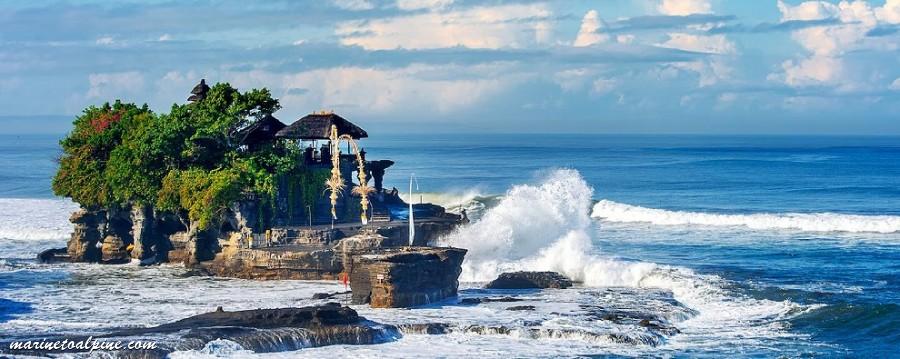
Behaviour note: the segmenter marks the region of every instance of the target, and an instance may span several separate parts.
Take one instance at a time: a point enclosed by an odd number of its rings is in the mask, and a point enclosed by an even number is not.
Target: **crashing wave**
[[[594,205],[591,216],[597,219],[612,222],[641,223],[649,223],[657,225],[692,225],[745,227],[756,230],[796,230],[812,232],[892,233],[900,232],[900,216],[874,215],[855,215],[831,213],[788,213],[772,214],[768,213],[746,214],[721,214],[666,210],[643,207],[619,203],[607,200],[602,200]]]
[[[700,275],[686,268],[661,265],[647,262],[630,262],[603,256],[594,248],[590,234],[593,230],[590,212],[593,190],[576,170],[562,169],[553,172],[538,185],[521,185],[513,187],[493,208],[488,209],[480,220],[442,239],[442,244],[469,249],[460,281],[481,282],[492,280],[502,272],[521,270],[560,272],[589,287],[612,287],[657,288],[671,291],[675,299],[697,312],[697,315],[677,324],[687,335],[741,338],[764,338],[784,334],[780,320],[796,314],[806,308],[788,301],[780,302],[754,299],[730,293],[724,280],[715,275]]]
[[[72,230],[72,225],[68,220],[72,212],[78,208],[77,204],[67,200],[53,199],[16,199],[0,198],[0,239],[17,239],[21,240],[48,239],[62,239],[68,237]]]

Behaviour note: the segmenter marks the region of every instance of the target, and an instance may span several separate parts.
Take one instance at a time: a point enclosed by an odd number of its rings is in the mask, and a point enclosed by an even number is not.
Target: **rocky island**
[[[193,89],[187,104],[175,104],[168,114],[156,114],[144,106],[119,102],[88,108],[74,122],[74,128],[61,143],[63,151],[53,185],[54,193],[75,200],[82,207],[70,217],[75,229],[65,250],[47,250],[39,259],[115,264],[137,261],[141,264],[181,263],[207,274],[254,279],[339,279],[353,283],[354,301],[383,307],[423,305],[456,295],[464,249],[430,247],[435,238],[454,229],[464,218],[433,204],[406,204],[397,191],[383,188],[383,178],[392,160],[370,160],[358,141],[369,136],[365,130],[333,112],[315,112],[286,125],[272,115],[281,107],[266,89],[241,92],[227,84],[206,85],[204,80]]]

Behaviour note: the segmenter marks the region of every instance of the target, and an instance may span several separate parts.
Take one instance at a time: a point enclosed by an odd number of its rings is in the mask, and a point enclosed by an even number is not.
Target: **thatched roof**
[[[192,95],[188,96],[188,101],[196,102],[202,100],[206,97],[207,93],[211,88],[205,83],[205,79],[201,79],[200,83],[193,88],[191,92]]]
[[[329,139],[332,125],[336,126],[340,135],[350,135],[353,139],[368,138],[366,131],[340,116],[332,113],[314,113],[306,116],[298,120],[277,133],[276,137],[308,140],[325,139]]]
[[[270,141],[275,138],[277,132],[288,126],[270,114],[266,114],[264,117],[251,125],[237,132],[235,138],[242,144],[247,144],[249,145],[262,142]]]

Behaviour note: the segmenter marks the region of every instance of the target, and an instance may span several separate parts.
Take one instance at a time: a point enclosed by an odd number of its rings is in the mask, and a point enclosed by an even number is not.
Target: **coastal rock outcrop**
[[[174,351],[200,350],[211,342],[225,340],[235,343],[244,349],[259,353],[298,350],[304,348],[344,344],[355,345],[380,343],[396,339],[402,335],[396,327],[366,320],[351,308],[334,303],[328,303],[322,305],[298,308],[261,309],[225,312],[221,307],[215,311],[190,317],[174,322],[154,327],[128,329],[97,337],[106,340],[140,340],[157,342],[157,348],[150,350],[132,350],[108,353],[113,357],[136,358],[164,358]],[[10,351],[7,353],[18,355],[43,354],[39,351]],[[81,341],[87,338],[65,338],[74,341]],[[0,347],[0,354],[10,346]]]
[[[572,281],[568,278],[556,272],[531,272],[521,271],[517,272],[503,273],[495,280],[487,284],[485,288],[492,289],[530,289],[534,288],[541,289],[551,288],[562,289],[567,288],[572,286]]]
[[[352,255],[350,269],[350,284],[352,292],[352,303],[357,304],[366,304],[378,308],[401,307],[412,307],[436,302],[446,298],[456,296],[459,283],[458,279],[461,272],[461,265],[466,252],[464,249],[440,247],[404,247],[370,251]]]
[[[99,261],[101,257],[101,253],[100,249],[96,244],[102,240],[101,227],[105,227],[106,215],[105,211],[91,211],[84,209],[80,209],[74,212],[70,218],[70,222],[75,226],[70,240],[67,245],[67,251],[72,261],[80,262],[95,262]]]
[[[214,260],[202,263],[201,266],[215,275],[248,279],[261,279],[282,280],[286,279],[305,280],[336,280],[343,269],[343,261],[334,251],[328,248],[295,245],[291,246],[252,249],[230,246],[215,256]]]

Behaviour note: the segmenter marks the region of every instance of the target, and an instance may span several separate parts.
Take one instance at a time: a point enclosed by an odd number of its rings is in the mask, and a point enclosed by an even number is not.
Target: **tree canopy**
[[[73,121],[74,129],[60,142],[63,152],[52,186],[57,195],[69,197],[86,208],[97,208],[135,204],[152,205],[161,210],[187,213],[190,220],[199,222],[201,229],[209,226],[228,205],[251,193],[262,199],[274,198],[276,176],[297,170],[300,154],[297,149],[274,142],[266,146],[255,146],[252,150],[238,143],[237,132],[280,109],[279,100],[273,98],[267,89],[255,89],[242,93],[225,82],[212,87],[204,99],[193,103],[173,105],[168,114],[158,114],[151,111],[146,104],[142,106],[118,101],[88,108]]]

